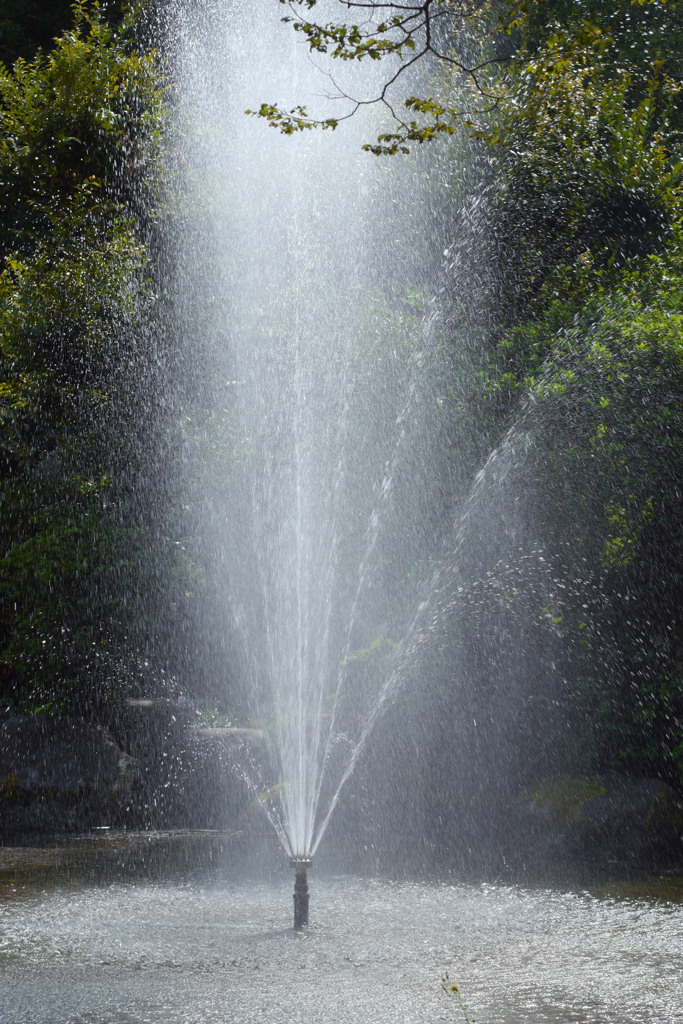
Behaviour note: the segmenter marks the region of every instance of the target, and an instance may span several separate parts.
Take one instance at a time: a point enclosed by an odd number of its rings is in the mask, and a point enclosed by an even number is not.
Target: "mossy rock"
[[[10,773],[0,778],[0,802],[5,801],[10,801],[21,800],[25,793],[20,784],[19,775],[16,773]]]
[[[683,875],[660,875],[633,878],[601,885],[595,888],[595,896],[623,899],[645,900],[679,904],[683,904]]]
[[[543,778],[520,793],[512,808],[511,827],[514,840],[532,861],[584,861],[647,870],[659,865],[683,862],[683,801],[671,787],[659,780],[618,775],[575,776],[566,774]]]
[[[661,832],[679,832],[683,835],[683,804],[672,791],[667,789],[654,794],[650,800],[647,816],[647,822],[648,826]]]
[[[607,791],[605,785],[596,777],[561,775],[547,778],[524,790],[517,799],[518,804],[532,804],[539,809],[543,809],[549,818],[559,823],[574,822],[578,820],[582,806],[589,801],[604,795]]]
[[[89,792],[107,793],[127,791],[135,775],[135,766],[132,758],[119,748],[108,732],[89,723],[69,718],[54,718],[38,715],[17,715],[5,721],[0,728],[0,794],[8,798],[20,798],[22,793],[41,794],[46,797],[79,796]]]

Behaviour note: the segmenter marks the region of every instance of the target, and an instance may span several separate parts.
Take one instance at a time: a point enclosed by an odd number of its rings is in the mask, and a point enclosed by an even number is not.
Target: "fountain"
[[[325,105],[325,78],[297,37],[280,23],[280,5],[213,1],[200,7],[177,0],[172,6],[176,133],[170,148],[175,161],[178,284],[175,317],[182,346],[191,338],[205,400],[187,413],[192,499],[212,603],[208,624],[236,720],[257,729],[265,742],[244,752],[237,768],[296,871],[296,927],[307,921],[307,863],[317,852],[347,785],[373,757],[387,798],[376,797],[371,819],[390,814],[397,767],[410,739],[416,752],[442,748],[447,767],[432,757],[432,777],[421,771],[409,828],[441,850],[456,826],[481,841],[483,820],[496,821],[498,808],[509,808],[529,779],[551,773],[558,761],[545,725],[562,732],[562,712],[542,715],[575,667],[560,667],[558,630],[566,607],[601,589],[573,556],[552,542],[553,511],[535,507],[527,474],[555,426],[543,424],[548,402],[517,399],[517,419],[500,438],[492,414],[485,443],[465,419],[477,405],[477,377],[486,377],[476,335],[487,322],[482,308],[496,283],[479,280],[470,290],[468,275],[494,272],[468,266],[467,237],[449,235],[447,193],[461,172],[478,181],[461,138],[443,158],[373,161],[360,148],[381,129],[371,110],[332,133],[284,137],[244,112],[268,100],[287,110],[303,102],[314,117]],[[393,746],[386,738],[381,765],[381,727],[409,680],[413,683]],[[586,676],[606,646],[582,643]],[[343,14],[344,3],[327,0],[319,16]],[[432,670],[442,638],[450,663]],[[421,190],[421,174],[439,176],[439,187]],[[447,800],[436,799],[441,779],[449,779]],[[351,78],[343,93],[364,88]],[[444,282],[446,312],[436,294]],[[543,367],[537,368],[537,389],[543,390]],[[547,532],[534,533],[534,514]],[[444,204],[432,220],[430,204]]]
[[[479,1020],[536,1024],[677,1022],[683,1019],[683,886],[674,876],[625,884],[525,887],[486,874],[486,844],[473,844],[477,874],[460,873],[438,847],[438,869],[420,874],[394,860],[387,873],[365,871],[358,850],[393,813],[395,835],[423,816],[434,838],[467,827],[467,807],[437,798],[440,780],[457,778],[477,819],[496,816],[481,796],[481,767],[503,774],[516,731],[514,684],[526,671],[524,644],[514,632],[516,667],[487,640],[516,619],[488,595],[513,592],[519,580],[502,559],[518,525],[503,497],[525,455],[528,420],[522,419],[489,456],[473,485],[444,486],[438,455],[448,450],[448,472],[456,474],[453,429],[443,418],[455,384],[434,312],[422,232],[435,235],[426,204],[408,203],[400,182],[417,164],[385,166],[360,153],[358,142],[375,134],[368,125],[348,125],[344,135],[283,139],[242,113],[264,99],[298,103],[319,88],[291,38],[280,30],[277,0],[167,0],[178,99],[168,181],[178,208],[176,316],[179,338],[200,397],[183,411],[191,527],[204,541],[207,669],[230,694],[244,744],[237,768],[294,869],[294,936],[272,904],[291,895],[291,880],[250,861],[248,873],[223,835],[201,874],[196,851],[207,836],[166,835],[167,846],[192,855],[161,858],[149,835],[99,835],[39,849],[0,849],[0,985],[3,1023],[220,1024],[313,1020],[323,1024],[420,1024],[445,1017],[439,980],[447,972]],[[468,610],[486,604],[488,632],[451,645],[463,662],[479,660],[504,682],[485,691],[487,716],[512,723],[507,732],[483,731],[478,712],[458,690],[458,715],[438,715],[440,693],[430,673],[450,603],[465,590]],[[345,794],[375,781],[384,782],[365,833],[347,826]],[[327,844],[338,820],[355,844],[337,872],[323,870]],[[317,912],[309,929],[308,872],[315,858]],[[401,759],[418,763],[409,789],[400,773]],[[422,715],[422,693],[431,686],[435,716]],[[400,733],[381,730],[393,713],[400,717]],[[476,587],[459,571],[469,558]],[[598,589],[585,577],[576,582],[584,594]],[[545,644],[539,657],[549,662],[555,652]],[[452,493],[468,494],[452,512]]]
[[[304,101],[315,107],[323,78],[307,59],[295,36],[280,24],[278,5],[212,2],[200,13],[194,5],[174,4],[172,47],[179,95],[173,153],[183,210],[176,319],[213,382],[213,406],[198,459],[211,465],[202,488],[204,564],[214,567],[214,632],[224,634],[224,664],[238,667],[229,687],[243,719],[252,721],[268,739],[259,749],[246,750],[238,770],[271,823],[296,872],[295,928],[305,925],[308,915],[307,871],[339,799],[383,710],[392,702],[430,630],[436,592],[433,559],[439,528],[433,505],[441,487],[431,457],[443,442],[444,417],[439,399],[444,356],[436,324],[427,315],[428,297],[416,297],[414,308],[399,298],[408,279],[420,286],[420,230],[394,210],[406,169],[384,167],[361,151],[361,141],[378,126],[360,119],[333,135],[284,138],[243,113],[269,94],[288,104]],[[389,229],[397,239],[389,249],[383,236]]]

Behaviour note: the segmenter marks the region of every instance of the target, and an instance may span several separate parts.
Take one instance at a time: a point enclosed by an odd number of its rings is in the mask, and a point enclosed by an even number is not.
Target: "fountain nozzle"
[[[300,930],[308,925],[309,913],[309,895],[307,879],[307,871],[312,863],[312,856],[291,856],[290,865],[295,869],[294,902],[294,930]]]

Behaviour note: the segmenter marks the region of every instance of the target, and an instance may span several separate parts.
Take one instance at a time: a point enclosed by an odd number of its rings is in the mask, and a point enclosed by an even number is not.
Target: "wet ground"
[[[310,874],[311,926],[304,934],[291,931],[292,879],[286,871],[269,880],[252,881],[227,866],[235,860],[233,840],[216,834],[91,837],[45,849],[0,849],[0,1020],[5,1024],[241,1024],[268,1022],[319,1024],[411,1024],[465,1020],[461,1005],[441,993],[441,977],[447,972],[478,1024],[676,1024],[683,1020],[683,882],[674,877],[604,886],[593,891],[563,891],[503,885],[397,881]]]

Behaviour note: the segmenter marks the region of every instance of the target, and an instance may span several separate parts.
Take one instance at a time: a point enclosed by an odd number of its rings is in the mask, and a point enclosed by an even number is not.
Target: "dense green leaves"
[[[478,407],[489,432],[525,449],[508,481],[510,503],[499,512],[525,522],[540,560],[536,572],[527,569],[537,556],[524,546],[523,555],[507,553],[516,596],[505,613],[527,654],[527,713],[535,731],[547,738],[545,762],[560,768],[624,769],[665,774],[676,784],[683,776],[681,691],[683,579],[680,456],[683,444],[683,304],[680,224],[683,211],[679,85],[668,73],[682,56],[674,46],[667,61],[660,60],[661,30],[653,30],[647,46],[636,46],[638,5],[548,4],[564,22],[534,21],[529,36],[533,50],[497,84],[502,100],[488,122],[471,123],[471,130],[491,151],[494,170],[488,215],[489,241],[483,256],[495,267],[497,285],[481,376],[490,405]],[[676,20],[680,5],[653,4],[651,14]],[[552,672],[542,666],[546,649],[552,649]],[[629,11],[637,24],[626,32]]]
[[[115,32],[96,8],[80,3],[74,7],[75,27],[60,37],[49,52],[0,71],[0,512],[4,524],[0,555],[0,638],[5,698],[23,704],[95,711],[105,699],[140,686],[142,667],[154,653],[164,614],[172,615],[178,594],[173,584],[178,549],[168,540],[162,478],[168,432],[158,407],[166,384],[164,343],[157,327],[149,228],[156,199],[156,149],[161,123],[162,97],[153,55],[137,53],[132,37],[133,19],[127,16]]]
[[[676,128],[678,87],[654,67],[642,89],[635,90],[632,74],[616,74],[602,34],[584,25],[575,32],[556,35],[510,79],[491,129],[474,129],[476,135],[503,149],[507,163],[495,205],[500,243],[497,255],[501,273],[509,284],[510,308],[523,315],[546,308],[550,302],[571,296],[574,301],[612,280],[634,259],[662,250],[679,216],[683,171]]]

